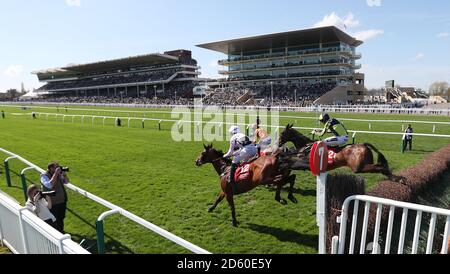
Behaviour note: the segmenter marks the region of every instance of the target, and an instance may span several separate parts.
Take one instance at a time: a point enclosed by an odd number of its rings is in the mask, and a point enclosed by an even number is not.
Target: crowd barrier
[[[76,243],[71,240],[71,236],[62,234],[43,221],[33,213],[0,191],[0,242],[15,254],[89,254],[89,252]]]

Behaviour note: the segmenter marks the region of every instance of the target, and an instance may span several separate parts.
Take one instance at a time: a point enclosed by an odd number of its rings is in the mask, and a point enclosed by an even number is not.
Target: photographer
[[[51,163],[48,165],[48,169],[46,173],[41,175],[41,182],[45,191],[56,191],[55,195],[50,197],[52,205],[51,212],[56,218],[56,229],[65,235],[64,228],[64,222],[65,214],[67,206],[67,194],[64,185],[69,183],[69,179],[66,173],[69,169],[60,167],[58,163]]]
[[[51,199],[44,195],[42,193],[38,187],[32,184],[27,191],[28,199],[26,203],[26,207],[31,211],[35,213],[38,217],[56,229],[56,220],[55,216],[48,210],[52,208],[52,204]]]

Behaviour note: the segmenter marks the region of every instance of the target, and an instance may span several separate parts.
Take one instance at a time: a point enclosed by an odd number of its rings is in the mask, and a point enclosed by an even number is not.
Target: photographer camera
[[[65,167],[61,167],[58,163],[53,162],[48,165],[48,169],[46,173],[41,175],[41,182],[45,191],[54,191],[54,196],[46,196],[51,200],[52,206],[50,210],[56,219],[56,229],[65,235],[64,228],[64,222],[65,214],[67,207],[67,194],[64,185],[69,183],[69,179],[67,175],[69,169]]]
[[[56,219],[54,215],[50,211],[52,204],[51,199],[47,196],[53,195],[53,193],[43,192],[35,185],[30,185],[27,192],[28,199],[26,203],[26,207],[31,211],[35,213],[38,217],[56,229]]]

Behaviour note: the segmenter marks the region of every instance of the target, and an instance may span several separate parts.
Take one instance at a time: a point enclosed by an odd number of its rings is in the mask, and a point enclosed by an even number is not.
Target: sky
[[[335,25],[351,35],[363,40],[364,44],[357,49],[364,57],[357,62],[362,64],[361,72],[366,73],[366,88],[383,87],[385,81],[395,79],[397,84],[425,89],[434,81],[450,81],[450,0],[409,1],[405,0],[317,0],[313,1],[293,0],[229,0],[225,1],[197,0],[43,0],[36,1],[22,0],[0,0],[0,92],[13,88],[20,88],[22,81],[27,89],[43,86],[31,72],[36,70],[59,67],[75,63],[85,63],[178,49],[190,49],[201,67],[202,77],[218,77],[217,71],[221,69],[217,64],[217,60],[226,58],[223,54],[196,47],[202,43],[320,26]]]

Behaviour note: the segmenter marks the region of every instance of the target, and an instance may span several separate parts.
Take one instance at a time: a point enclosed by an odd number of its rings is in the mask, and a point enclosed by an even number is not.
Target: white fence
[[[113,209],[115,213],[120,214],[126,218],[148,229],[173,242],[197,254],[210,254],[210,252],[191,243],[161,228],[141,218],[134,214],[129,212],[124,209],[113,204],[99,197],[69,183],[66,187],[87,198],[110,209],[108,212]],[[0,147],[0,151],[10,156],[8,159],[16,159],[29,166],[29,167],[24,169],[21,173],[22,175],[26,171],[33,170],[41,174],[46,172],[43,169],[25,159],[18,155],[1,148]]]
[[[432,109],[416,108],[410,108],[382,106],[320,106],[298,107],[293,107],[275,106],[270,109],[288,112],[322,112],[345,113],[356,113],[379,114],[403,114],[426,115],[450,116],[450,108],[444,109],[436,108]],[[33,102],[2,102],[1,106],[17,106],[19,105],[42,106],[49,105],[62,107],[69,106],[107,107],[124,108],[143,108],[164,109],[180,107],[190,108],[194,108],[194,105],[167,105],[145,104],[107,104],[85,103],[67,103]],[[257,109],[267,110],[269,107],[249,106],[220,106],[221,108],[229,110],[259,110]]]
[[[20,254],[89,254],[89,252],[71,240],[71,236],[62,234],[47,224],[26,208],[20,206],[17,202],[0,192],[0,242],[10,249],[13,253]]]
[[[218,124],[221,128],[221,132],[224,132],[222,127],[226,125],[236,125],[245,127],[248,129],[250,125],[238,123],[214,122],[203,121],[203,122],[196,121],[165,119],[144,118],[130,117],[99,116],[91,115],[75,115],[52,113],[44,113],[36,112],[35,114],[40,118],[43,116],[45,116],[47,120],[52,116],[56,117],[62,117],[62,122],[66,122],[66,118],[71,118],[71,122],[73,123],[75,118],[81,118],[82,123],[84,123],[86,118],[90,119],[93,126],[95,121],[99,119],[103,121],[103,125],[105,125],[106,120],[113,120],[120,119],[128,122],[128,127],[130,127],[130,121],[141,121],[144,125],[145,121],[149,121],[158,122],[160,125],[162,122],[177,123],[179,124],[184,123],[188,123],[194,125],[195,127],[199,127],[201,123],[207,123]],[[403,136],[406,134],[403,132],[384,132],[368,131],[352,130],[348,130],[349,133],[353,133],[353,140],[357,134],[391,135]],[[414,136],[429,137],[446,138],[450,138],[450,135],[436,134],[432,134],[414,133],[408,135]],[[303,130],[314,130],[318,128],[302,127],[294,127],[294,129]],[[261,125],[262,127],[273,128],[271,125]],[[285,126],[279,126],[275,129],[283,129]],[[33,115],[29,113],[28,115]]]
[[[172,111],[162,110],[147,110],[145,111],[127,110],[96,109],[76,108],[67,108],[67,111],[82,111],[89,112],[118,113],[127,113],[129,116],[131,113],[136,114],[142,114],[144,118],[148,114],[191,114],[191,112],[182,111],[176,110],[182,108],[179,106],[172,106]],[[365,119],[338,118],[342,121],[347,121],[369,123],[399,123],[406,124],[410,123],[419,124],[442,125],[450,126],[450,122],[429,121],[417,120],[402,120],[372,119],[373,120]],[[307,117],[287,115],[279,115],[279,118],[288,118],[296,120],[316,120],[317,122],[317,117]],[[33,106],[33,108],[38,109],[54,109],[54,107],[38,106]],[[201,114],[209,115],[213,115],[217,113],[214,113],[205,111]],[[249,117],[258,117],[258,115],[254,115],[250,114]],[[12,107],[20,108],[21,106],[16,105]],[[229,108],[228,110],[240,110],[238,109],[233,109]],[[249,112],[252,109],[248,109]]]
[[[352,196],[345,201],[342,210],[342,215],[337,219],[340,224],[340,235],[333,238],[333,253],[343,254],[347,252],[350,254],[354,254],[357,248],[356,243],[356,238],[358,223],[358,212],[361,204],[364,208],[364,214],[362,226],[361,239],[359,246],[359,254],[364,254],[366,251],[366,243],[368,228],[369,213],[372,205],[376,205],[376,220],[373,238],[373,254],[379,254],[382,252],[380,242],[380,237],[382,210],[389,208],[389,215],[387,229],[384,244],[384,254],[389,254],[392,252],[391,248],[392,242],[395,213],[397,209],[402,209],[402,215],[397,254],[403,254],[405,247],[405,236],[407,228],[408,216],[409,211],[414,211],[416,214],[412,247],[412,253],[417,255],[422,222],[424,213],[431,216],[428,229],[426,249],[426,254],[431,254],[436,251],[433,248],[436,232],[436,224],[438,217],[445,218],[445,230],[437,233],[443,233],[443,240],[440,254],[448,254],[448,243],[450,235],[450,210],[402,202],[367,196]],[[350,246],[346,246],[347,223],[350,217],[352,222],[349,245]],[[351,204],[353,204],[353,215],[349,216]]]

